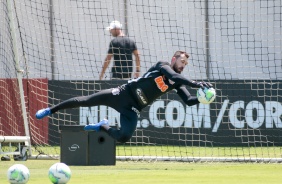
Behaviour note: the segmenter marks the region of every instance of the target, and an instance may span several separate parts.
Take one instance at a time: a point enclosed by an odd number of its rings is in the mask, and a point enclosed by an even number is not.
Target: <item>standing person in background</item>
[[[139,53],[136,46],[135,42],[124,35],[121,29],[122,29],[122,25],[118,20],[117,22],[116,20],[111,22],[110,26],[106,28],[110,31],[110,32],[114,38],[110,43],[109,46],[108,53],[104,61],[103,67],[101,72],[100,75],[100,80],[102,80],[104,76],[104,74],[111,61],[113,55],[114,59],[114,63],[111,71],[112,73],[111,79],[123,79],[138,78],[140,75],[140,60]],[[133,68],[133,61],[132,54],[134,54],[136,62],[136,67],[135,71],[134,76],[132,76]]]

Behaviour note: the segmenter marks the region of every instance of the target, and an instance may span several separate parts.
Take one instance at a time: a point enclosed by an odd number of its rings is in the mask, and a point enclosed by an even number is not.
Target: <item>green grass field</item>
[[[72,173],[72,177],[68,184],[123,184],[128,184],[132,183],[141,184],[152,184],[199,183],[203,183],[207,184],[212,183],[218,184],[221,183],[236,184],[234,183],[247,184],[268,184],[272,183],[274,184],[281,183],[282,179],[282,164],[241,163],[194,163],[172,162],[125,162],[117,161],[116,166],[70,166]],[[20,163],[26,165],[30,171],[30,179],[28,184],[46,184],[51,183],[48,178],[48,170],[51,165],[57,162],[56,160],[30,160],[18,162],[13,161],[0,161],[0,183],[3,184],[8,183],[6,176],[6,173],[9,167],[16,163]]]

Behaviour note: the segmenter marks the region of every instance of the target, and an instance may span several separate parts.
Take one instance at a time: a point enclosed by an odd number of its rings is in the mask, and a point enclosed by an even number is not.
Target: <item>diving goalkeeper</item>
[[[141,77],[129,80],[128,83],[111,89],[106,89],[88,96],[75,97],[62,102],[54,106],[37,111],[36,116],[37,119],[41,119],[58,111],[64,109],[80,107],[86,107],[104,105],[111,107],[120,113],[120,130],[109,126],[107,118],[96,124],[89,124],[84,127],[84,131],[100,131],[101,129],[105,131],[116,140],[122,143],[126,142],[132,137],[137,125],[137,120],[141,110],[150,104],[160,96],[174,89],[176,90],[178,94],[185,104],[191,106],[199,103],[197,97],[191,95],[185,86],[196,87],[194,88],[206,87],[210,88],[212,85],[206,82],[198,82],[188,79],[181,75],[181,74],[188,62],[189,55],[183,51],[177,51],[173,56],[170,64],[169,62],[159,61],[154,65]]]

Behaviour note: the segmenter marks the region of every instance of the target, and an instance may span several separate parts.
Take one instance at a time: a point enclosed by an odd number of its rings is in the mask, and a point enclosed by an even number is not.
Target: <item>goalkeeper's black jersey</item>
[[[141,77],[128,81],[128,85],[130,88],[136,101],[138,101],[139,106],[140,110],[150,104],[160,96],[176,88],[178,94],[184,102],[188,105],[193,105],[196,103],[190,104],[191,101],[189,100],[191,96],[187,89],[186,89],[185,85],[188,85],[192,87],[197,87],[192,82],[192,81],[175,72],[171,67],[169,63],[161,61],[154,65]]]

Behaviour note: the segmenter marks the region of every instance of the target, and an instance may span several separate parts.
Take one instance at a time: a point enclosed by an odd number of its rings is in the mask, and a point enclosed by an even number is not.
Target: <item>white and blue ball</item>
[[[66,164],[62,163],[54,163],[49,169],[49,171],[48,176],[51,182],[55,184],[65,184],[70,180],[71,176],[71,171],[69,167]]]
[[[8,169],[7,174],[8,181],[12,184],[23,184],[27,183],[30,177],[30,173],[28,168],[25,165],[21,164],[14,164]]]
[[[197,97],[199,102],[204,104],[208,104],[212,103],[215,99],[216,95],[216,92],[214,88],[207,88],[205,87],[204,89],[200,88],[197,91]]]

